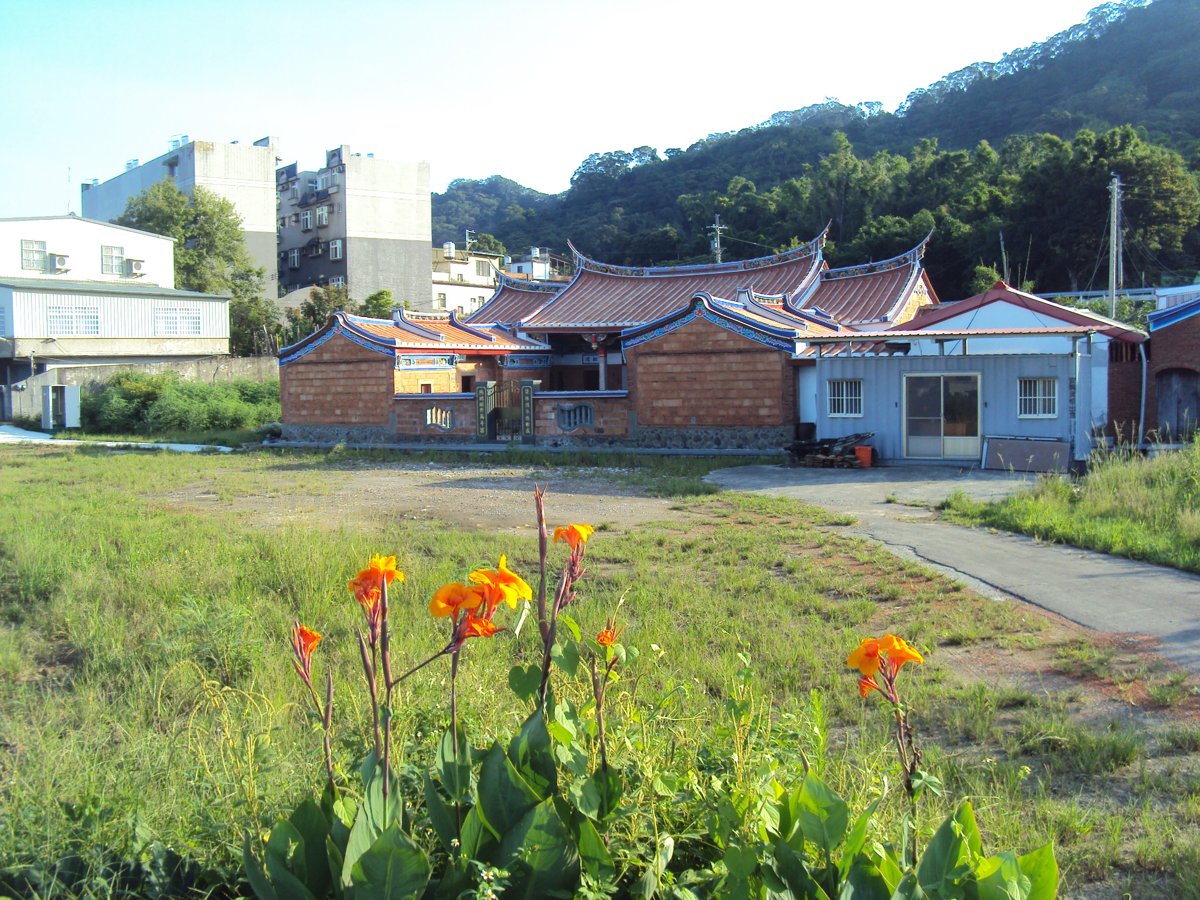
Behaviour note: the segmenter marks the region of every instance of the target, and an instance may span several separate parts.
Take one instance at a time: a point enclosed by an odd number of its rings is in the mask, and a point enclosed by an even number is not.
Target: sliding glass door
[[[980,450],[979,376],[975,374],[963,375],[905,375],[905,456],[911,458],[943,459],[965,459],[978,457]]]

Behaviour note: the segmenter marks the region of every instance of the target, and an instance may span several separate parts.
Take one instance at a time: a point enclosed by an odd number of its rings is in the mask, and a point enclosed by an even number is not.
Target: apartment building
[[[407,302],[412,309],[430,309],[432,296],[429,262],[431,238],[431,203],[429,165],[424,162],[401,162],[378,159],[371,154],[353,153],[346,144],[327,152],[324,166],[316,170],[299,170],[297,162],[276,171],[278,249],[276,262],[280,296],[296,295],[313,286],[345,286],[356,301],[382,289],[389,289],[398,304]]]
[[[489,253],[460,249],[452,242],[447,242],[440,248],[432,248],[432,311],[453,311],[462,316],[469,315],[484,305],[494,294],[505,259],[501,254]]]
[[[255,265],[264,269],[267,292],[273,296],[276,271],[276,193],[275,189],[276,139],[267,136],[251,144],[191,140],[183,135],[170,140],[167,152],[145,163],[129,159],[123,173],[103,182],[96,180],[82,185],[82,209],[84,217],[108,222],[120,216],[130,199],[165,178],[171,178],[183,192],[190,195],[194,188],[202,187],[232,203],[241,219],[247,249]]]

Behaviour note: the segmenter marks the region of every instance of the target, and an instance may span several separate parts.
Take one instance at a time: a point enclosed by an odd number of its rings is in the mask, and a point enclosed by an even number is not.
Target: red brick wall
[[[1147,402],[1147,431],[1157,426],[1157,397],[1154,389],[1158,373],[1171,369],[1183,369],[1200,372],[1200,314],[1195,314],[1174,324],[1153,332],[1150,344],[1149,380]]]
[[[310,425],[372,425],[387,424],[392,403],[394,368],[393,358],[369,350],[339,336],[335,336],[305,356],[280,368],[282,419],[285,424]]]
[[[1108,433],[1122,443],[1131,443],[1137,440],[1139,419],[1141,410],[1141,391],[1142,373],[1141,360],[1136,347],[1132,347],[1133,360],[1114,361],[1111,355],[1108,366]],[[1146,402],[1147,428],[1151,428],[1150,422],[1153,418],[1153,387],[1151,382],[1148,386]]]
[[[395,398],[392,403],[396,424],[395,430],[398,437],[418,437],[455,436],[472,439],[475,434],[475,397],[448,397],[426,396]],[[451,410],[453,414],[453,426],[448,430],[427,424],[427,412],[434,408],[441,410]]]
[[[630,402],[628,397],[590,397],[550,398],[534,394],[535,434],[539,437],[568,435],[578,437],[590,436],[623,437],[628,435]],[[557,411],[560,404],[574,406],[582,403],[590,404],[593,408],[593,426],[563,432],[557,425]]]
[[[758,427],[791,425],[795,420],[795,380],[786,353],[763,346],[701,319],[692,321],[678,330],[628,351],[630,366],[629,382],[639,427]]]

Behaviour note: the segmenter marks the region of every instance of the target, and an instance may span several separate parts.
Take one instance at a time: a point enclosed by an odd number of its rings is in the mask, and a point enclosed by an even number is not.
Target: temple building
[[[280,353],[285,438],[397,442],[515,439],[558,446],[607,444],[650,447],[777,448],[817,422],[818,384],[810,339],[901,325],[938,299],[921,263],[926,242],[890,260],[833,270],[823,258],[823,233],[799,248],[766,257],[712,265],[638,268],[611,265],[585,257],[574,248],[575,276],[567,285],[503,278],[489,301],[463,321],[452,315],[397,313],[391,322],[335,314],[320,331]]]

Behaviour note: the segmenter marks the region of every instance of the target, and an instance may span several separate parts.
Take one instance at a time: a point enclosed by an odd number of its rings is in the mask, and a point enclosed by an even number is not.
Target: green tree
[[[478,252],[496,254],[502,256],[507,255],[506,245],[492,234],[488,233],[480,233],[475,238],[473,244],[473,249]]]
[[[342,286],[317,286],[310,290],[308,298],[301,302],[298,312],[289,310],[289,320],[296,324],[307,325],[311,331],[315,331],[324,325],[332,313],[339,311],[346,311],[354,309],[346,288]]]
[[[231,202],[201,187],[194,188],[190,199],[172,180],[164,179],[129,200],[124,211],[113,223],[170,237],[174,240],[175,288],[230,296],[230,351],[235,355],[274,352],[280,333],[279,313],[276,303],[264,296],[263,285],[264,270],[254,266],[246,248],[241,228],[242,221]]]
[[[387,319],[391,317],[392,308],[396,305],[391,291],[387,289],[381,289],[371,294],[363,301],[358,310],[360,315],[380,319]]]

